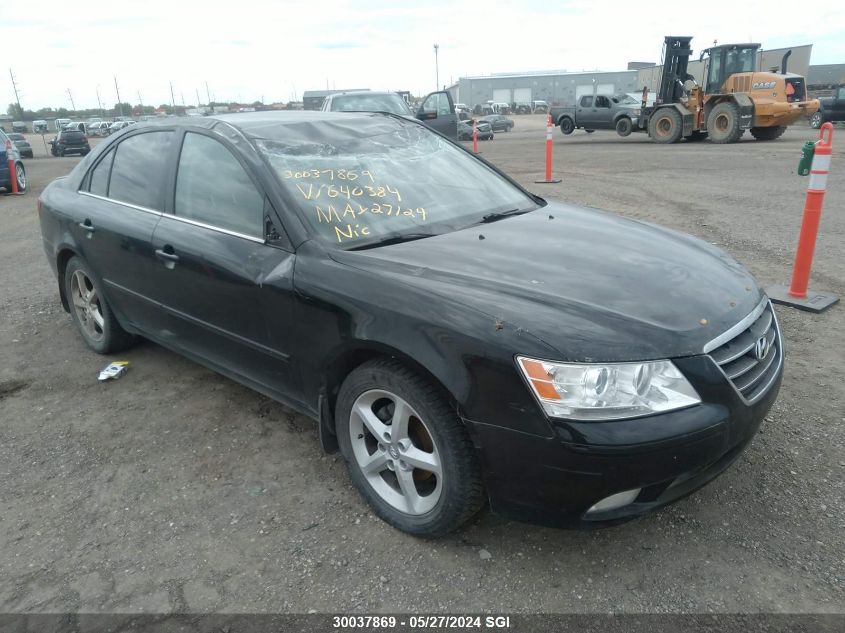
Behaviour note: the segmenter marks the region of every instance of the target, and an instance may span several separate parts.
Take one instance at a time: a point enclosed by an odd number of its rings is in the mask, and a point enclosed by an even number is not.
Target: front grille
[[[782,364],[783,352],[780,333],[771,303],[767,299],[742,322],[725,334],[730,334],[727,340],[721,340],[725,335],[715,340],[717,346],[710,349],[705,349],[746,401],[752,403],[764,395],[773,382]]]

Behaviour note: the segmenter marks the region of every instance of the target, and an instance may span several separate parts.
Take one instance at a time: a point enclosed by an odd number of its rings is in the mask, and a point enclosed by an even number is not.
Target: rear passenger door
[[[71,230],[83,257],[89,262],[104,284],[109,302],[122,320],[143,331],[154,335],[163,325],[162,316],[153,299],[155,283],[153,279],[156,263],[151,242],[153,231],[162,214],[168,164],[172,159],[175,133],[171,130],[157,130],[132,135],[121,140],[100,156],[83,179],[78,203],[73,211]]]
[[[158,291],[158,298],[168,315],[170,324],[167,343],[195,357],[225,374],[235,375],[283,399],[297,400],[298,391],[288,354],[294,337],[292,318],[294,252],[283,236],[274,240],[267,223],[284,233],[257,178],[235,148],[222,138],[202,129],[183,133],[172,195],[168,210],[156,228],[152,242],[157,261],[153,275]]]
[[[593,100],[594,96],[586,95],[580,98],[576,110],[576,125],[579,126],[590,127],[594,121],[595,111]]]
[[[600,129],[603,128],[611,128],[612,110],[612,105],[609,96],[599,95],[595,97],[595,113],[592,123],[592,127]]]
[[[454,104],[448,91],[440,91],[431,93],[425,97],[417,113],[417,117],[426,125],[453,140],[457,140],[457,116],[454,111]]]

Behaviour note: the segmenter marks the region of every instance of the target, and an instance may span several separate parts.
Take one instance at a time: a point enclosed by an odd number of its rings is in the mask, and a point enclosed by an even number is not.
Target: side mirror
[[[432,120],[437,118],[437,111],[426,111],[420,110],[417,118],[421,120]]]

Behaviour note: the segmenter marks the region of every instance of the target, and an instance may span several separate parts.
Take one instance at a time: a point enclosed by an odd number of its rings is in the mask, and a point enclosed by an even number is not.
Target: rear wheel
[[[774,140],[782,136],[786,130],[786,126],[777,126],[773,127],[752,127],[750,130],[751,135],[757,140],[763,141]]]
[[[739,109],[735,103],[731,102],[723,102],[716,105],[710,113],[707,122],[707,129],[711,142],[719,144],[730,143],[736,142],[745,133],[740,127]]]
[[[17,186],[18,192],[22,193],[26,191],[27,182],[26,175],[24,167],[22,163],[16,163],[16,176]]]
[[[476,453],[462,423],[439,389],[403,365],[392,359],[378,359],[364,364],[352,372],[342,385],[336,407],[337,435],[353,483],[378,516],[397,529],[419,536],[439,536],[460,527],[483,506],[484,496]]]
[[[102,293],[101,285],[95,277],[84,260],[79,257],[73,257],[67,264],[64,277],[65,293],[72,317],[83,339],[90,348],[99,354],[107,354],[123,350],[133,342],[134,338],[121,327],[111,310]]]
[[[820,128],[824,121],[823,115],[819,110],[811,116],[810,121],[810,126],[815,129]]]
[[[575,128],[574,123],[571,118],[565,117],[560,121],[560,127],[561,131],[564,135],[568,135],[572,133]]]
[[[632,133],[633,129],[633,124],[630,118],[624,116],[617,120],[615,127],[617,134],[622,137],[626,137]]]
[[[650,117],[648,126],[649,134],[653,141],[658,143],[665,144],[674,143],[680,140],[682,133],[682,118],[680,113],[673,107],[665,107],[660,109]]]

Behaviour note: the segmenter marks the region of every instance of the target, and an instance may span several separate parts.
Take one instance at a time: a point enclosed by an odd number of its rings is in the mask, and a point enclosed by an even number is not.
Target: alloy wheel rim
[[[361,394],[352,406],[349,427],[353,456],[368,483],[378,496],[396,510],[412,516],[424,515],[435,507],[442,494],[443,471],[441,457],[432,435],[422,418],[409,403],[397,395],[385,390],[371,390]]]
[[[71,278],[71,297],[74,308],[80,323],[88,336],[94,341],[101,341],[104,336],[104,321],[100,299],[92,282],[84,272],[76,269]]]
[[[18,189],[24,189],[26,185],[26,178],[25,173],[23,169],[19,168],[16,175],[17,179]]]

